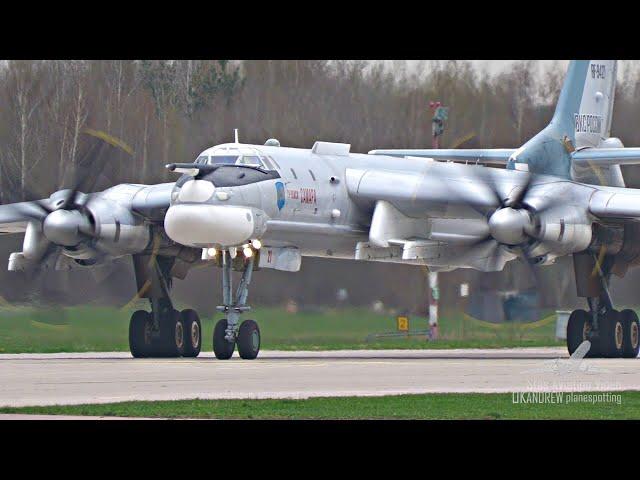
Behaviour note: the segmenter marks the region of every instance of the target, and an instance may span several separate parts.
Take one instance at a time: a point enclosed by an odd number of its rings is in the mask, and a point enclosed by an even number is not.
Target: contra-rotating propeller
[[[470,166],[473,190],[456,188],[452,195],[461,205],[470,207],[482,216],[487,222],[486,235],[466,244],[468,258],[487,258],[497,263],[502,254],[506,251],[521,257],[529,267],[534,275],[537,274],[533,268],[540,260],[538,256],[532,255],[530,246],[540,240],[541,224],[541,215],[555,206],[550,200],[537,197],[531,203],[526,200],[530,194],[535,178],[534,174],[522,172],[524,182],[506,192],[501,191],[496,177],[488,167]],[[479,170],[486,174],[479,175]]]
[[[89,211],[92,198],[80,190],[95,188],[96,179],[102,176],[108,155],[103,155],[104,146],[110,143],[100,136],[85,132],[91,143],[85,154],[76,162],[71,188],[56,191],[47,199],[16,203],[11,206],[20,217],[29,219],[25,238],[23,254],[31,266],[30,270],[40,270],[44,267],[54,267],[63,248],[72,250],[81,245],[90,245],[97,237],[96,226]]]

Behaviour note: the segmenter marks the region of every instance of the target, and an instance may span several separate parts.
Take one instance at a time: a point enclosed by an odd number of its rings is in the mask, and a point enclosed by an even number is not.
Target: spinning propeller
[[[91,204],[92,198],[79,190],[95,188],[96,179],[101,177],[108,155],[102,155],[104,148],[109,142],[100,136],[85,132],[92,143],[85,154],[77,163],[71,188],[57,191],[47,199],[17,203],[12,206],[18,216],[29,219],[29,224],[25,233],[23,252],[25,257],[36,270],[49,266],[54,267],[63,248],[72,250],[82,245],[87,245],[94,249],[97,236],[96,225],[87,207]]]
[[[524,183],[514,188],[506,195],[500,189],[495,176],[487,167],[473,167],[469,168],[473,180],[471,192],[465,187],[464,191],[453,192],[461,205],[470,207],[482,216],[487,222],[486,235],[467,244],[469,257],[488,258],[495,262],[499,260],[505,249],[509,252],[518,254],[535,274],[532,267],[541,261],[539,257],[531,255],[531,245],[540,240],[541,224],[541,215],[554,206],[551,202],[541,202],[539,196],[529,204],[526,199],[530,194],[535,178],[533,174],[523,173],[526,177]],[[486,175],[479,175],[478,169],[483,171]]]

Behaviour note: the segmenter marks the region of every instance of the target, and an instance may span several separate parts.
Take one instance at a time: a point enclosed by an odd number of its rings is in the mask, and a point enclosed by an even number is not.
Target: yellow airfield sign
[[[397,330],[400,331],[405,332],[409,330],[409,318],[406,316],[399,316],[396,318],[397,322]]]

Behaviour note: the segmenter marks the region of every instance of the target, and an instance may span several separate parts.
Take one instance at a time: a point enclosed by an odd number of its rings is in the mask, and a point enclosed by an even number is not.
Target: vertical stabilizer
[[[619,139],[610,138],[611,126],[617,75],[617,60],[591,60],[587,71],[586,80],[579,110],[575,117],[575,146],[577,150],[581,150],[601,148],[622,148],[623,146]],[[624,187],[625,185],[620,165],[594,161],[580,164],[573,163],[570,176],[575,180],[591,184]]]
[[[617,62],[613,60],[590,60],[588,71],[579,110],[575,117],[575,148],[590,147],[597,147],[610,136],[612,114],[615,92]]]
[[[585,93],[590,64],[590,60],[574,60],[570,62],[564,82],[553,117],[549,125],[526,143],[512,155],[507,165],[509,169],[527,170],[536,173],[546,174],[569,178],[571,167],[571,153],[575,150],[576,140],[575,122]]]

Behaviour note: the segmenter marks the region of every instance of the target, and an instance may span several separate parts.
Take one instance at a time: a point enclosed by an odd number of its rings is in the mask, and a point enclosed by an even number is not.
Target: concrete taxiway
[[[230,361],[219,361],[208,352],[195,359],[133,359],[128,353],[120,352],[41,354],[0,354],[0,406],[100,403],[139,400],[254,398],[303,398],[315,396],[386,395],[391,394],[443,392],[500,392],[556,390],[571,391],[601,390],[605,391],[640,390],[640,359],[591,359],[579,361],[569,360],[565,348],[527,348],[521,349],[304,351],[293,352],[262,351],[258,360],[244,361],[235,356]]]

